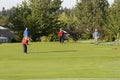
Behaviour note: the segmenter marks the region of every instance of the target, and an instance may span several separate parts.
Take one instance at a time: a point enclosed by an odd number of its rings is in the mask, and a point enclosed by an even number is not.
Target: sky
[[[13,7],[14,6],[16,6],[22,3],[23,0],[0,0],[0,12],[4,6],[6,8],[4,9],[9,9]],[[65,8],[71,8],[75,6],[76,2],[76,0],[61,0],[63,1],[62,6],[63,8],[67,7]],[[108,0],[110,4],[114,2],[114,0]]]

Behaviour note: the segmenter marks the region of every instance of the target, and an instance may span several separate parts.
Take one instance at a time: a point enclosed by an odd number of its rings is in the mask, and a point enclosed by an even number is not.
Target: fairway
[[[81,42],[60,44],[61,43],[55,42],[37,42],[35,43],[30,43],[28,46],[28,53],[26,56],[23,52],[23,49],[21,43],[16,43],[0,44],[0,79],[2,80],[6,79],[4,80],[40,80],[38,79],[47,80],[97,80],[95,79],[101,80],[99,79],[106,80],[104,79],[111,80],[119,80],[120,76],[120,46],[115,46],[102,44],[98,45],[81,43]]]

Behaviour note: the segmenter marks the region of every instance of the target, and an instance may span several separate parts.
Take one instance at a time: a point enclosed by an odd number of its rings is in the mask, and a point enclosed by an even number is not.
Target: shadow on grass
[[[43,51],[39,52],[28,52],[31,53],[63,53],[63,52],[67,53],[72,52],[77,52],[77,50],[62,50],[64,51],[60,50],[62,51],[47,51],[41,52]]]

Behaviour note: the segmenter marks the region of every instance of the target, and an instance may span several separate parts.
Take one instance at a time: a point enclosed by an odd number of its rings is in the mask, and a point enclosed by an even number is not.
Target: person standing
[[[60,30],[58,33],[60,43],[64,43],[64,38],[63,35],[64,37],[64,33],[61,27]]]
[[[26,27],[23,33],[23,36],[26,38],[30,37],[29,36],[29,32],[27,28]]]
[[[26,27],[23,33],[24,39],[25,37],[27,41],[27,45],[30,39],[29,36],[29,32],[27,28]]]
[[[23,49],[24,53],[27,54],[27,39],[24,37],[22,41]]]
[[[93,36],[95,44],[98,44],[99,33],[97,29],[96,28],[93,34]]]

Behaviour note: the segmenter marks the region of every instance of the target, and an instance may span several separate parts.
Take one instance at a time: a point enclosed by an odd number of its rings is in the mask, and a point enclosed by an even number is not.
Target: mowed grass
[[[21,43],[1,44],[0,45],[0,79],[16,80],[25,79],[32,79],[30,80],[39,79],[45,79],[64,78],[120,78],[120,47],[118,46],[104,45],[84,44],[79,42],[73,43],[69,43],[61,44],[57,42],[39,42],[35,43],[30,43],[28,46],[28,53],[26,56],[23,52],[23,49]]]

